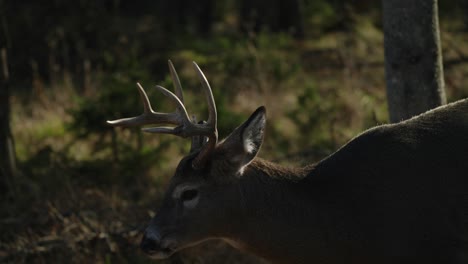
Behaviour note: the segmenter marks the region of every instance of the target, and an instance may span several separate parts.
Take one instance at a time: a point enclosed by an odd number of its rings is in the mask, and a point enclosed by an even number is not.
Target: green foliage
[[[334,6],[331,2],[327,1],[305,1],[304,6],[304,12],[307,19],[306,21],[307,27],[311,29],[312,33],[318,34],[325,29],[329,28],[335,25],[339,21],[340,17],[336,10],[336,5]]]
[[[224,35],[213,37],[209,40],[202,38],[193,38],[189,44],[184,44],[183,49],[172,57],[177,67],[181,67],[180,71],[183,87],[195,87],[200,85],[196,76],[185,76],[184,72],[193,72],[192,68],[186,71],[184,67],[191,67],[187,62],[193,60],[197,61],[207,76],[213,90],[217,106],[219,119],[218,128],[221,135],[225,136],[246,119],[251,112],[240,112],[232,101],[246,90],[256,90],[259,94],[270,90],[275,92],[279,89],[284,89],[286,85],[298,79],[302,73],[300,67],[299,52],[295,52],[295,41],[291,35],[285,33],[271,34],[263,32],[244,39],[236,35]],[[200,94],[191,94],[192,90],[186,88],[184,92],[189,94],[185,97],[187,108],[194,113],[207,112],[207,106]],[[245,87],[241,83],[249,83],[250,87]],[[204,102],[195,104],[190,101],[194,99],[198,102]],[[166,78],[167,86],[171,82]]]
[[[91,96],[83,96],[77,99],[78,103],[76,108],[69,110],[73,120],[68,124],[68,130],[79,138],[84,138],[96,135],[102,138],[114,131],[113,128],[106,124],[106,120],[113,118],[118,118],[131,116],[135,116],[142,113],[137,111],[142,108],[141,102],[136,87],[136,82],[140,82],[144,85],[150,77],[145,66],[138,62],[135,51],[127,53],[127,56],[121,56],[118,60],[108,53],[104,53],[105,65],[112,73],[98,76],[98,87],[96,93]]]
[[[333,122],[330,121],[334,117],[337,106],[325,99],[321,96],[317,87],[310,79],[304,86],[297,99],[297,103],[294,108],[287,114],[289,117],[297,127],[298,133],[298,138],[296,144],[306,149],[308,148],[323,149],[331,149],[335,143],[333,141]]]

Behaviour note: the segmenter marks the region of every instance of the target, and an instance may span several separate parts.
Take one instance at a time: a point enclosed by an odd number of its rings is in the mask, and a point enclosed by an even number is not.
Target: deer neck
[[[310,244],[304,246],[304,241],[310,240],[308,236],[320,234],[305,233],[304,230],[309,230],[314,223],[310,221],[315,212],[307,192],[302,183],[303,180],[314,168],[293,169],[285,168],[275,164],[261,160],[255,160],[245,171],[239,182],[238,191],[239,206],[236,219],[232,219],[233,223],[232,233],[226,235],[226,241],[235,247],[250,251],[267,259],[282,263],[281,259],[288,260],[294,259],[292,255],[298,255],[305,247],[310,248]]]

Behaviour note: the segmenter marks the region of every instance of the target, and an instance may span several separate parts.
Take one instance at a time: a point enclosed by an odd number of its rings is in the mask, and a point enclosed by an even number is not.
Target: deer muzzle
[[[163,259],[168,257],[175,252],[176,247],[174,243],[167,243],[170,241],[163,240],[159,232],[155,229],[149,226],[145,231],[144,235],[140,244],[140,247],[143,252],[148,255],[152,258],[159,259]]]

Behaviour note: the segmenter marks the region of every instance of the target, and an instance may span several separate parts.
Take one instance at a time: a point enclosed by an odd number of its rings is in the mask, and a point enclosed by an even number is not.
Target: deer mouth
[[[165,259],[170,257],[175,251],[174,249],[168,248],[159,248],[161,249],[153,250],[145,252],[150,258],[155,259]]]
[[[160,246],[154,248],[149,250],[146,250],[145,252],[150,258],[155,259],[164,259],[169,257],[177,251],[177,247],[175,243],[166,243],[162,242]]]
[[[172,239],[160,239],[159,233],[152,232],[147,232],[142,239],[140,246],[141,250],[147,255],[152,258],[157,259],[162,259],[170,257],[177,249],[177,243]]]

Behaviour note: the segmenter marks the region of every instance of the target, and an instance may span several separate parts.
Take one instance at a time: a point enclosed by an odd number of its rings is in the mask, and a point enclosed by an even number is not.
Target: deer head
[[[222,238],[234,228],[230,224],[241,212],[241,198],[239,194],[239,180],[246,166],[255,158],[263,141],[266,116],[264,107],[259,107],[243,124],[238,127],[223,141],[218,142],[216,106],[210,86],[205,76],[194,61],[195,69],[200,79],[209,108],[209,117],[207,122],[198,122],[190,119],[184,104],[182,89],[178,76],[170,60],[169,67],[175,90],[175,94],[160,86],[155,86],[158,90],[171,99],[178,107],[174,113],[160,113],[153,110],[145,91],[139,83],[137,85],[145,111],[139,116],[108,121],[109,125],[128,127],[152,124],[161,125],[175,125],[171,127],[157,127],[143,128],[143,131],[151,133],[164,133],[192,139],[192,146],[189,154],[181,160],[174,175],[171,179],[162,204],[157,214],[151,221],[145,232],[141,244],[141,249],[149,255],[155,258],[164,258],[181,249],[211,238]]]

